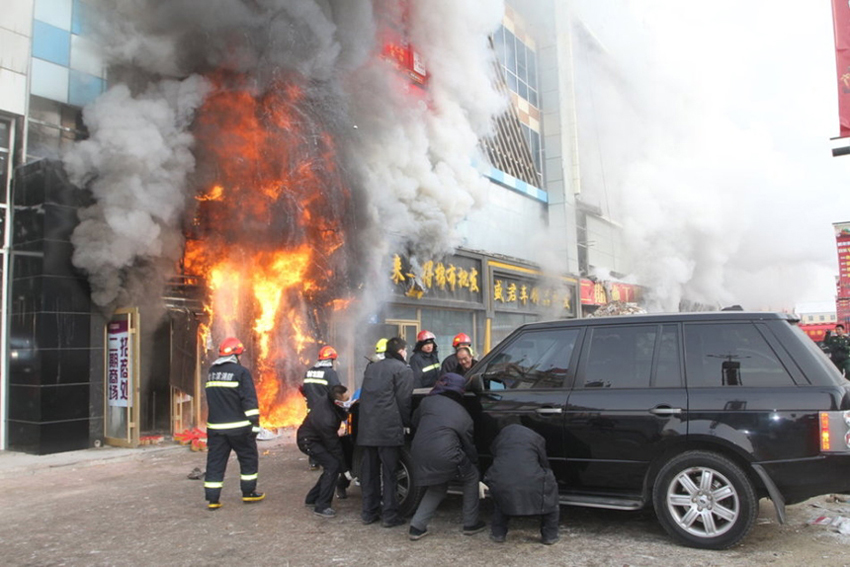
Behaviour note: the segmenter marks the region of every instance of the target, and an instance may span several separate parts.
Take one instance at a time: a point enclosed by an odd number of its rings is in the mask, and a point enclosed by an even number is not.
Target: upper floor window
[[[508,86],[512,91],[535,107],[540,107],[539,94],[537,82],[537,70],[536,53],[510,31],[502,25],[493,36],[495,49],[499,60],[505,72],[505,78]]]

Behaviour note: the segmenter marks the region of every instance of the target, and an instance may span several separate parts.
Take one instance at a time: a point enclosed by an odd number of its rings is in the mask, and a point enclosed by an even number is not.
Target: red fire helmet
[[[244,352],[244,347],[240,340],[234,337],[228,337],[221,342],[219,349],[219,354],[222,356],[226,356],[234,354],[239,355]]]
[[[464,333],[458,333],[454,338],[452,342],[452,347],[456,348],[461,345],[472,345],[472,340],[468,335]]]
[[[436,340],[436,336],[431,332],[426,330],[421,330],[417,335],[417,342],[420,342],[428,340]]]
[[[335,360],[338,358],[338,354],[334,348],[330,346],[323,346],[320,350],[318,356],[318,360],[326,360],[328,359]]]

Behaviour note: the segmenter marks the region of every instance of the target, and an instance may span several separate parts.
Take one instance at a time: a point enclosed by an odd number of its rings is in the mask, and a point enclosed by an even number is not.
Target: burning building
[[[21,106],[0,99],[0,126],[5,126],[7,226],[14,226],[9,254],[4,253],[4,310],[11,324],[1,337],[11,359],[2,389],[10,407],[1,436],[9,448],[42,453],[80,448],[102,439],[134,446],[144,434],[171,433],[203,422],[202,375],[221,338],[236,335],[247,345],[245,360],[257,381],[263,425],[272,428],[299,423],[305,408],[296,387],[322,344],[333,344],[340,352],[341,376],[355,387],[376,339],[397,334],[411,340],[421,328],[434,332],[445,357],[454,333],[470,333],[477,351],[485,351],[518,324],[546,317],[577,317],[579,291],[574,199],[560,137],[544,155],[544,123],[559,124],[567,112],[569,95],[560,88],[558,34],[535,15],[524,19],[522,2],[423,0],[275,0],[261,4],[239,0],[68,0],[68,14],[44,13],[30,0],[13,0],[20,29],[32,26],[32,89]],[[72,52],[62,68],[46,25],[65,30]],[[74,81],[57,86],[62,71]]]

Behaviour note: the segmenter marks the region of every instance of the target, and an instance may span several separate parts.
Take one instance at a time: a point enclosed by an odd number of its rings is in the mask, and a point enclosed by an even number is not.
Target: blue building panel
[[[32,56],[50,62],[67,67],[70,63],[70,56],[71,36],[70,32],[34,19],[33,26]]]
[[[91,75],[77,70],[71,70],[69,80],[69,104],[76,106],[82,107],[96,99],[105,90],[105,83],[103,79]]]

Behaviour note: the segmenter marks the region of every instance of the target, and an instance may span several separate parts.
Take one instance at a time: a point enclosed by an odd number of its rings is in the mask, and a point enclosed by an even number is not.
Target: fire
[[[226,336],[238,336],[247,347],[241,362],[252,370],[259,398],[262,426],[269,428],[298,425],[307,411],[298,387],[319,343],[327,342],[328,316],[343,311],[350,304],[346,238],[350,213],[350,193],[340,173],[333,137],[313,110],[300,76],[278,78],[265,93],[255,92],[253,84],[241,77],[219,74],[210,78],[217,86],[198,113],[195,124],[199,169],[197,211],[188,234],[183,260],[184,273],[203,276],[207,285],[207,332],[215,345]]]

